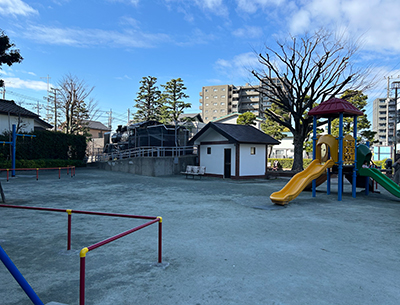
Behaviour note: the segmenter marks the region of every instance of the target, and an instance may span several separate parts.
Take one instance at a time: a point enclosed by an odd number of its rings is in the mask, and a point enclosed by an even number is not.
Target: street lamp
[[[397,106],[398,90],[400,87],[400,81],[393,81],[391,85],[391,89],[395,89],[395,105],[394,124],[394,161],[398,160],[397,159],[397,120],[398,122],[397,115]]]

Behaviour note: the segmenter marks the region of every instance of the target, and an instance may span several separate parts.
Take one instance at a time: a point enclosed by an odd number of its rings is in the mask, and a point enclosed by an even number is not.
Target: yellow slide
[[[323,164],[322,165],[320,159],[316,159],[303,171],[298,173],[279,191],[271,194],[270,198],[273,203],[280,205],[285,205],[290,201],[296,198],[312,180],[316,179],[325,172],[326,168],[330,168],[336,163],[332,158]]]

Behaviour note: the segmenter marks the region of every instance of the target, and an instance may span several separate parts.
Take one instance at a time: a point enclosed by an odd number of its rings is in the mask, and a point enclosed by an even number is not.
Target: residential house
[[[36,114],[18,105],[12,100],[0,99],[0,134],[12,130],[12,126],[14,123],[17,127],[17,132],[23,132],[28,133],[37,130],[42,130],[51,129],[53,126],[43,120]]]
[[[111,132],[111,128],[107,127],[102,123],[98,121],[86,120],[83,122],[86,123],[88,128],[88,138],[90,138],[90,140],[87,145],[87,154],[89,158],[103,151],[104,143],[104,137],[105,133]]]

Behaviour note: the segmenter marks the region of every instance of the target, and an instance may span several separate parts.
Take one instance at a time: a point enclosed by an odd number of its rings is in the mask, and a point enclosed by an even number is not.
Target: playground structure
[[[100,247],[125,236],[151,225],[158,222],[158,263],[162,264],[162,217],[160,216],[155,217],[151,216],[146,216],[123,214],[97,212],[66,209],[62,209],[38,207],[34,207],[10,205],[0,204],[0,207],[5,208],[23,209],[54,212],[61,212],[69,214],[68,215],[67,250],[71,250],[71,242],[72,214],[82,214],[117,217],[141,219],[149,220],[148,222],[94,244],[87,247],[82,248],[80,252],[80,279],[79,302],[80,305],[85,305],[85,269],[86,255],[88,252]],[[35,305],[43,305],[44,303],[40,299],[1,246],[0,247],[0,259],[27,295]]]
[[[352,104],[342,99],[333,98],[324,102],[309,111],[309,115],[313,116],[313,161],[304,171],[297,173],[280,191],[272,193],[269,199],[274,203],[280,205],[284,205],[296,198],[311,182],[312,192],[312,197],[316,197],[317,178],[318,180],[318,185],[327,181],[327,194],[331,193],[331,177],[334,172],[338,175],[338,201],[342,200],[344,177],[348,178],[352,186],[352,196],[356,198],[356,187],[365,187],[367,195],[369,191],[369,179],[370,177],[395,196],[400,197],[400,187],[377,169],[373,168],[362,168],[363,163],[370,164],[372,155],[369,148],[364,144],[357,145],[357,116],[365,114]],[[317,136],[317,117],[328,118],[328,135]],[[343,117],[353,117],[353,136],[343,134]],[[331,135],[331,127],[332,119],[339,117],[339,134],[338,139]]]

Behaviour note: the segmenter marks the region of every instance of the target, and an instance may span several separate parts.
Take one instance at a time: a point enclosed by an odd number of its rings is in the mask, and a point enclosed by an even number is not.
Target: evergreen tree
[[[182,78],[176,78],[178,79],[173,79],[164,85],[160,85],[164,88],[163,96],[164,106],[164,110],[168,115],[171,121],[175,123],[179,120],[179,116],[184,112],[184,109],[191,107],[191,103],[186,103],[182,100],[190,97],[183,92],[188,88],[185,87]]]
[[[0,31],[0,68],[1,70],[1,65],[6,64],[10,66],[14,63],[20,63],[23,59],[21,55],[20,54],[18,49],[11,49],[15,47],[15,44],[10,42],[10,40],[8,36],[2,31]]]
[[[373,143],[376,132],[371,130],[371,124],[366,115],[357,117],[357,129],[358,133],[357,142],[364,143],[367,141]],[[357,108],[365,113],[365,108],[367,104],[367,100],[368,96],[363,94],[361,91],[353,90],[346,90],[341,98],[346,100],[353,104]],[[353,135],[354,127],[354,121],[353,117],[345,117],[343,120],[343,133]],[[331,132],[336,138],[339,134],[339,119],[334,119],[331,124],[332,128]]]
[[[15,44],[10,42],[9,38],[4,32],[0,30],[0,70],[2,69],[1,66],[4,64],[8,64],[6,65],[10,66],[15,63],[20,63],[23,59],[23,58],[20,54],[18,49],[13,49],[15,46]],[[4,82],[1,78],[0,81],[0,87],[4,87]]]
[[[239,115],[236,123],[239,125],[256,125],[255,121],[256,119],[256,115],[253,113],[249,111]]]
[[[265,122],[261,124],[261,130],[275,139],[279,141],[286,137],[287,136],[281,132],[289,131],[289,129],[278,123],[270,118],[269,116],[265,115]],[[272,104],[271,107],[271,111],[272,111],[278,115],[285,121],[290,120],[290,116],[286,113],[283,112],[276,104]],[[272,152],[272,147],[269,152],[269,156],[267,157],[270,157]]]
[[[156,77],[149,76],[147,77],[143,77],[141,81],[140,80],[141,85],[137,94],[137,98],[135,100],[136,104],[134,106],[137,110],[134,114],[134,121],[138,122],[145,121],[153,120],[157,121],[160,120],[160,113],[162,104],[161,99],[161,93],[156,85],[157,81]]]

